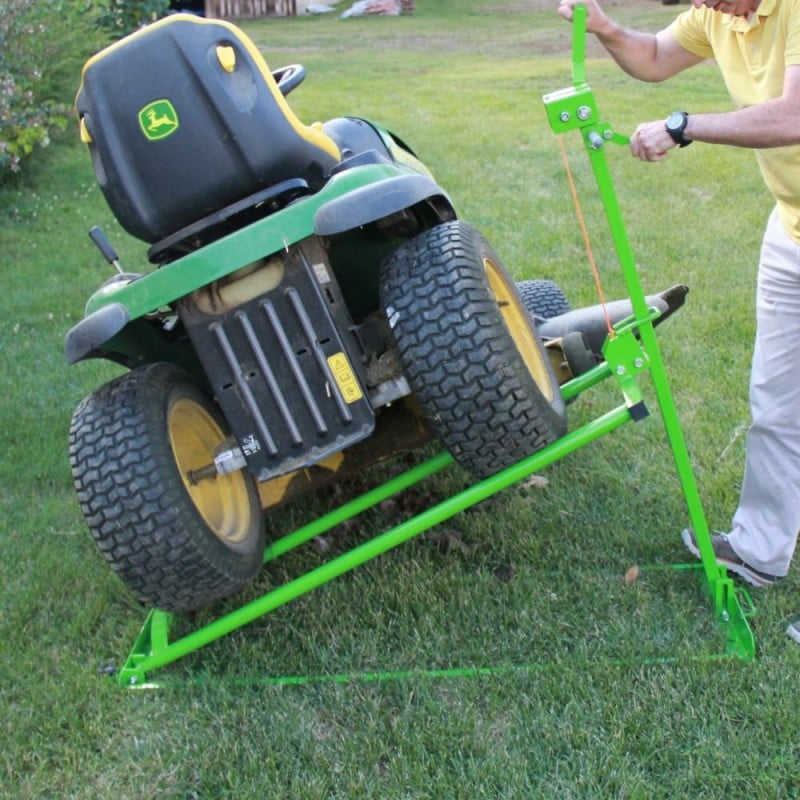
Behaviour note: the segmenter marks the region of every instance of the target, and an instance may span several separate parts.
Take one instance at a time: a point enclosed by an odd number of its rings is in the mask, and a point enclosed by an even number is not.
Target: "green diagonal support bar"
[[[168,624],[169,615],[159,611],[152,611],[131,654],[118,676],[121,685],[136,685],[145,682],[148,674],[189,654],[353,569],[377,557],[556,461],[585,445],[611,432],[631,419],[628,407],[620,406],[562,438],[537,453],[478,483],[346,553],[199,629],[171,643],[165,643],[165,636],[156,641],[149,633]],[[440,455],[428,463],[431,469],[445,459]]]
[[[454,462],[450,453],[443,452],[423,463],[401,474],[368,492],[276,541],[267,548],[264,555],[264,563],[268,562],[339,525],[344,522],[428,477]]]

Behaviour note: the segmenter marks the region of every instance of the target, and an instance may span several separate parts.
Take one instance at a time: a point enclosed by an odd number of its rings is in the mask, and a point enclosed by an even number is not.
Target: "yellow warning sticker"
[[[350,364],[346,356],[342,351],[331,356],[327,360],[330,368],[333,374],[337,384],[346,402],[351,404],[363,398],[363,394],[361,388],[354,374]]]

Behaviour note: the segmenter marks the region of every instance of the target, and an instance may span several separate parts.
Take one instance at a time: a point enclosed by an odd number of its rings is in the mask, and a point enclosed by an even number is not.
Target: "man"
[[[660,82],[708,58],[715,58],[737,110],[708,113],[675,111],[666,118],[638,125],[631,141],[631,154],[645,161],[662,161],[672,149],[696,142],[753,148],[767,186],[777,203],[768,220],[760,254],[756,302],[757,327],[750,385],[751,426],[747,438],[745,471],[739,506],[734,515],[730,534],[711,535],[716,561],[748,582],[759,587],[771,586],[788,573],[800,528],[800,0],[692,0],[693,7],[679,15],[671,25],[655,34],[625,29],[609,18],[595,0],[561,0],[558,11],[566,19],[571,21],[575,4],[586,2],[588,31],[594,34],[624,71],[641,81]],[[682,531],[683,544],[698,558],[700,554],[692,529]],[[787,633],[800,644],[800,620],[789,626]]]

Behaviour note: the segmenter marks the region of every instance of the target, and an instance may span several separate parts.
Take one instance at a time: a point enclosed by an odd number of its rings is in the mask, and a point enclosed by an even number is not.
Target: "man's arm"
[[[662,81],[704,60],[681,47],[668,28],[654,34],[623,28],[605,14],[596,0],[560,0],[558,11],[561,16],[570,21],[573,17],[573,7],[579,3],[585,4],[587,12],[587,32],[594,34],[616,62],[626,73],[642,81],[653,82]]]
[[[786,67],[783,92],[779,98],[729,112],[698,114],[690,114],[684,135],[688,139],[711,143],[753,148],[769,148],[800,143],[800,65]]]
[[[786,68],[782,97],[728,112],[712,113],[689,113],[688,123],[683,135],[686,139],[713,144],[720,144],[758,149],[800,144],[800,65]],[[664,119],[638,124],[630,145],[632,154],[645,161],[658,161],[663,159],[676,144],[666,131]]]

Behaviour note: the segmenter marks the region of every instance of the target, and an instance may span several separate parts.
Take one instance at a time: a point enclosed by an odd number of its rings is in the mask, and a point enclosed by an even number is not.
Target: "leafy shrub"
[[[90,0],[4,0],[0,5],[0,181],[21,170],[23,160],[38,148],[48,146],[53,130],[62,129],[66,124],[79,78],[80,66],[90,53],[102,46],[103,38],[98,34],[96,9]]]
[[[21,172],[23,160],[37,149],[49,145],[53,132],[66,126],[80,78],[80,69],[85,60],[108,43],[109,38],[119,38],[168,13],[171,0],[0,0],[0,185],[12,174]]]
[[[132,32],[143,26],[164,16],[168,12],[170,5],[170,0],[108,0],[101,4],[105,10],[100,19],[100,23],[111,30],[115,38]]]

